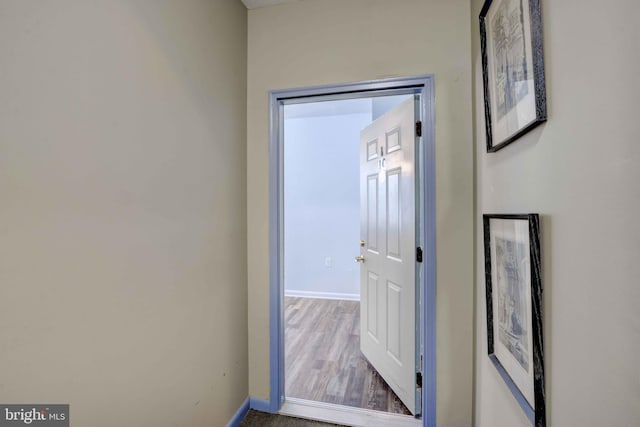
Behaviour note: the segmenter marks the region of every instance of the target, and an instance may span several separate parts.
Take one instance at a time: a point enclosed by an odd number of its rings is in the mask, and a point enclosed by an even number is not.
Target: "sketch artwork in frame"
[[[487,152],[495,152],[515,140],[547,119],[540,0],[486,0],[480,14],[480,26],[487,147]]]
[[[543,346],[542,297],[540,245],[539,232],[539,218],[537,214],[512,215],[508,214],[485,214],[483,218],[484,238],[488,349],[489,357],[514,396],[534,426],[545,427],[545,396]]]

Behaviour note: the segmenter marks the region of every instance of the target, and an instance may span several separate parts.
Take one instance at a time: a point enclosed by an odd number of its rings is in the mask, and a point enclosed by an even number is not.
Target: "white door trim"
[[[432,74],[419,77],[399,78],[353,83],[271,91],[269,95],[270,107],[269,186],[269,253],[270,275],[270,395],[268,406],[270,412],[277,413],[285,402],[284,395],[284,332],[283,309],[284,288],[283,271],[284,256],[283,247],[283,150],[284,104],[293,102],[344,99],[388,94],[421,93],[422,143],[418,161],[422,162],[424,175],[421,179],[422,187],[420,206],[423,219],[419,225],[421,230],[420,237],[424,261],[421,265],[420,284],[420,338],[423,357],[422,368],[423,375],[422,402],[422,427],[435,427],[436,410],[436,313],[435,196],[435,143],[434,120],[434,83]],[[341,407],[347,412],[359,412],[356,408]]]
[[[349,407],[327,403],[287,397],[279,412],[280,414],[290,416],[343,425],[358,427],[418,427],[422,426],[421,420],[408,415],[391,414],[384,412],[366,409]]]

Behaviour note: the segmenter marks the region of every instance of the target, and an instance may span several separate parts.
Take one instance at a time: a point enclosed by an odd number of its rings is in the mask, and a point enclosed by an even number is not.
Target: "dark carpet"
[[[249,411],[241,423],[239,427],[325,427],[330,426],[337,427],[335,426],[341,427],[339,424],[332,424],[314,421],[274,414],[265,413],[253,410],[249,410]]]

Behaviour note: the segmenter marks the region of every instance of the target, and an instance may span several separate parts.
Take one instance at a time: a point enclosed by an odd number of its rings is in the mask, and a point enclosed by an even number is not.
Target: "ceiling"
[[[248,9],[254,9],[285,3],[296,1],[299,0],[241,0]]]

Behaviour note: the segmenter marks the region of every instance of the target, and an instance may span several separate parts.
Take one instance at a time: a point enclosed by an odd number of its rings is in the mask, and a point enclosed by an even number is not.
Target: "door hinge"
[[[422,123],[421,121],[417,121],[415,124],[415,132],[417,137],[421,137],[422,135]]]
[[[424,262],[423,261],[423,252],[421,247],[417,247],[416,250],[416,261],[420,263]]]
[[[422,374],[421,372],[417,372],[416,375],[416,388],[422,388]]]

